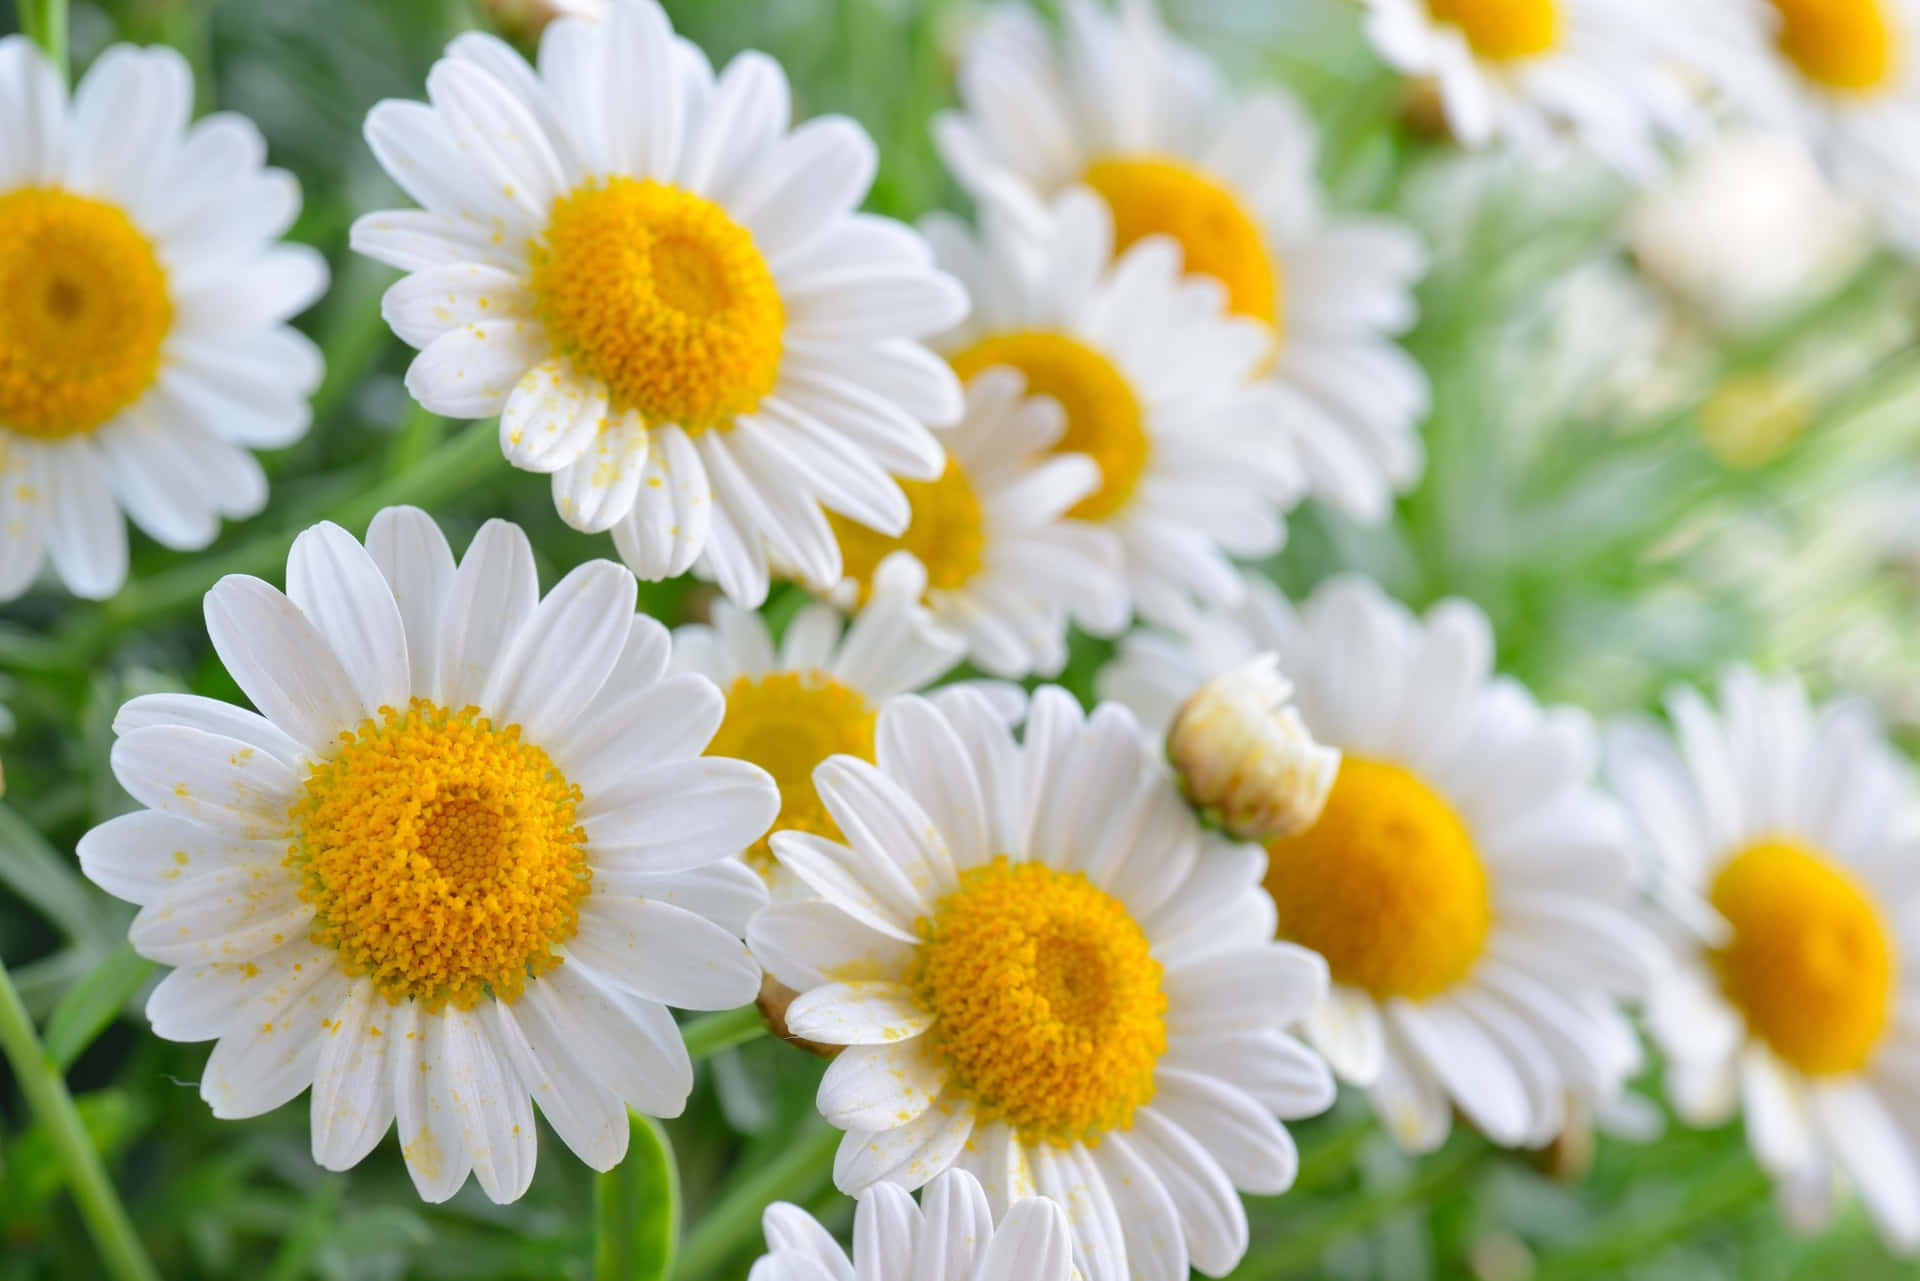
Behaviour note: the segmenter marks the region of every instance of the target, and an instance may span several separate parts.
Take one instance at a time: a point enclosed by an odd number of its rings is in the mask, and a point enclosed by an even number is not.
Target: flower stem
[[[822,1124],[793,1139],[780,1155],[754,1172],[741,1174],[727,1183],[688,1236],[674,1270],[675,1281],[706,1281],[756,1237],[763,1210],[774,1201],[804,1201],[831,1181],[831,1158],[841,1139],[841,1131]]]
[[[1654,1258],[1671,1245],[1688,1238],[1764,1196],[1770,1184],[1767,1175],[1741,1150],[1674,1200],[1667,1212],[1651,1215],[1639,1209],[1619,1217],[1610,1230],[1602,1227],[1590,1240],[1557,1250],[1541,1252],[1533,1275],[1538,1281],[1612,1274],[1629,1264]]]
[[[158,1281],[159,1275],[148,1258],[89,1138],[62,1077],[41,1044],[3,962],[0,962],[0,1052],[8,1061],[28,1106],[43,1125],[108,1273],[116,1281]]]
[[[682,1030],[690,1057],[696,1062],[726,1049],[757,1039],[768,1034],[766,1022],[757,1005],[747,1005],[735,1009],[702,1016],[685,1025]]]
[[[69,80],[68,0],[19,0],[18,10],[21,28],[45,53],[64,83]]]

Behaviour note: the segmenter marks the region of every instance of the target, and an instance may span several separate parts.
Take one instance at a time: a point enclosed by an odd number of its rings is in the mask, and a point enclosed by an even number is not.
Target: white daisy
[[[1227,556],[1262,557],[1276,551],[1285,536],[1280,514],[1300,496],[1300,473],[1280,430],[1285,417],[1270,400],[1247,385],[1269,345],[1263,326],[1227,315],[1216,282],[1181,276],[1179,248],[1163,238],[1136,245],[1113,261],[1113,226],[1108,209],[1092,192],[1075,188],[1029,226],[1021,227],[1015,215],[988,208],[979,239],[959,220],[939,214],[922,224],[941,264],[964,282],[975,305],[967,322],[935,341],[965,380],[995,367],[1018,370],[1029,393],[1050,396],[1064,411],[1065,429],[1053,449],[1088,456],[1099,466],[1099,485],[1071,508],[1071,516],[1112,529],[1122,548],[1126,583],[1135,609],[1150,618],[1177,622],[1193,614],[1194,602],[1233,603],[1240,580]],[[1092,629],[1112,635],[1127,622],[1125,612],[1089,622]]]
[[[1049,454],[1065,431],[1065,416],[1052,398],[1023,396],[1024,378],[1012,369],[996,368],[971,379],[961,422],[939,434],[948,462],[937,481],[905,483],[912,519],[900,537],[888,537],[834,517],[848,577],[835,589],[834,598],[849,609],[888,578],[907,595],[922,598],[939,623],[963,637],[970,662],[997,677],[1057,674],[1066,664],[1069,621],[1106,634],[1124,628],[1128,606],[1120,543],[1111,530],[1069,516],[1100,485],[1100,468],[1085,456]]]
[[[1087,0],[1068,0],[1063,49],[1030,12],[995,9],[967,47],[959,74],[964,111],[935,121],[940,150],[960,181],[987,205],[1045,202],[1076,182],[1091,186],[1112,207],[1119,251],[1158,233],[1178,241],[1187,271],[1214,277],[1226,288],[1229,311],[1268,325],[1270,343],[1260,389],[1318,496],[1364,521],[1383,518],[1394,494],[1412,487],[1425,460],[1416,428],[1429,406],[1429,388],[1423,370],[1391,340],[1416,318],[1411,288],[1425,270],[1425,253],[1410,229],[1387,217],[1327,215],[1314,173],[1316,132],[1294,99],[1270,88],[1235,97],[1203,55],[1166,33],[1148,2],[1129,0],[1117,17]],[[1095,272],[1077,247],[1063,278],[1089,280]]]
[[[893,475],[928,481],[940,475],[941,449],[925,425],[952,422],[961,404],[954,375],[915,340],[957,322],[967,302],[910,228],[856,211],[875,174],[875,145],[852,120],[827,116],[789,131],[789,89],[779,66],[760,54],[741,54],[716,77],[700,50],[676,36],[654,0],[615,0],[603,21],[564,17],[545,28],[537,71],[493,37],[463,35],[428,75],[428,103],[382,102],[367,118],[366,137],[387,170],[424,209],[366,215],[354,227],[358,250],[411,273],[388,293],[384,310],[399,336],[423,350],[408,372],[408,388],[427,407],[456,417],[500,416],[501,450],[516,467],[550,474],[560,516],[582,531],[610,530],[628,566],[649,580],[682,574],[698,561],[732,599],[751,607],[765,599],[770,555],[822,587],[841,577],[840,553],[821,508],[897,533],[909,511]]]
[[[1890,750],[1865,704],[1841,699],[1814,710],[1797,680],[1761,678],[1743,667],[1721,681],[1719,715],[1692,689],[1676,689],[1666,704],[1679,743],[1649,724],[1624,724],[1609,739],[1609,772],[1657,857],[1663,900],[1692,928],[1683,963],[1654,991],[1649,1027],[1669,1059],[1668,1092],[1683,1119],[1716,1126],[1741,1109],[1756,1159],[1777,1179],[1791,1219],[1809,1229],[1826,1220],[1836,1178],[1855,1187],[1889,1243],[1902,1251],[1920,1250],[1920,1009],[1910,995],[1920,983],[1920,849],[1910,825],[1914,796],[1910,768]]]
[[[517,525],[489,521],[459,564],[426,513],[401,507],[376,516],[364,547],[331,523],[305,531],[290,552],[287,595],[255,578],[226,577],[206,597],[210,641],[260,714],[188,694],[135,698],[117,716],[112,768],[143,809],[93,829],[78,847],[83,870],[108,891],[142,906],[129,935],[140,954],[175,968],[147,1004],[156,1033],[174,1041],[216,1040],[200,1088],[217,1117],[254,1117],[312,1088],[312,1154],[327,1169],[352,1167],[396,1124],[407,1165],[423,1198],[444,1201],[473,1173],[494,1201],[518,1198],[535,1170],[534,1103],[579,1158],[604,1171],[625,1155],[628,1108],[677,1116],[692,1086],[691,1062],[667,1006],[722,1010],[754,999],[761,973],[739,939],[767,891],[736,854],[764,832],[779,806],[776,787],[756,765],[700,755],[723,717],[720,692],[702,676],[669,676],[666,629],[635,612],[634,576],[606,560],[580,566],[541,599],[530,546]]]
[[[951,1169],[928,1183],[918,1207],[907,1192],[893,1183],[876,1184],[861,1195],[855,1214],[852,1259],[811,1215],[794,1205],[779,1202],[765,1210],[763,1225],[769,1253],[754,1264],[747,1281],[902,1281],[1075,1281],[1070,1237],[1061,1207],[1045,1198],[1025,1198],[1013,1204],[997,1227],[981,1184],[965,1170]]]
[[[1298,614],[1265,583],[1251,581],[1247,605],[1236,615],[1211,617],[1189,637],[1137,633],[1098,680],[1100,692],[1136,706],[1148,728],[1163,726],[1201,680],[1260,651],[1275,651],[1313,738],[1344,753],[1324,811],[1304,833],[1270,842],[1266,884],[1278,907],[1279,934],[1326,956],[1334,986],[1306,1024],[1311,1039],[1343,1078],[1365,1087],[1395,1140],[1411,1150],[1429,1150],[1446,1139],[1455,1104],[1489,1139],[1504,1146],[1541,1146],[1564,1129],[1569,1101],[1604,1106],[1640,1064],[1640,1048],[1616,1001],[1642,994],[1661,955],[1657,942],[1632,916],[1632,862],[1624,817],[1591,784],[1596,755],[1591,726],[1574,708],[1541,709],[1519,684],[1489,677],[1493,640],[1484,614],[1464,601],[1447,601],[1419,620],[1368,580],[1342,577],[1322,586]]]
[[[190,124],[194,94],[190,66],[173,49],[114,46],[98,57],[69,100],[59,73],[26,37],[0,38],[0,602],[22,594],[47,559],[70,590],[88,599],[111,596],[127,578],[128,544],[123,515],[170,549],[193,550],[213,542],[223,518],[244,518],[265,506],[268,481],[249,449],[283,447],[305,434],[323,361],[315,345],[284,323],[321,295],[328,277],[323,259],[310,248],[277,243],[300,209],[300,191],[290,174],[263,166],[265,143],[251,121],[221,113]]]
[[[1449,132],[1464,146],[1477,148],[1499,140],[1535,153],[1550,153],[1570,140],[1627,175],[1647,179],[1661,170],[1661,136],[1688,132],[1697,115],[1679,65],[1714,55],[1713,46],[1724,34],[1706,20],[1716,0],[1670,5],[1654,0],[1365,0],[1367,37],[1384,60],[1402,73],[1430,80],[1437,89]]]
[[[984,698],[961,690],[940,706],[909,694],[888,701],[878,717],[876,764],[837,756],[815,771],[820,796],[849,843],[800,832],[775,833],[774,856],[820,898],[774,904],[753,919],[749,941],[770,974],[801,994],[786,1012],[795,1035],[846,1048],[830,1065],[817,1097],[822,1114],[847,1131],[834,1166],[837,1185],[853,1194],[885,1181],[917,1188],[955,1164],[978,1176],[997,1215],[1036,1191],[1064,1207],[1088,1281],[1177,1281],[1192,1267],[1219,1277],[1244,1255],[1248,1222],[1235,1189],[1274,1195],[1291,1186],[1298,1157],[1280,1118],[1311,1116],[1332,1102],[1332,1079],[1320,1059],[1284,1031],[1325,993],[1325,965],[1305,949],[1273,941],[1272,903],[1261,890],[1262,853],[1203,831],[1131,713],[1112,705],[1086,716],[1063,689],[1043,686],[1032,698],[1022,746]]]

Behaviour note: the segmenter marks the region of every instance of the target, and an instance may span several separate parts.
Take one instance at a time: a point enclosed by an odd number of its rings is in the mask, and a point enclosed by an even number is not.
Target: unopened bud
[[[1317,821],[1340,766],[1339,751],[1315,742],[1292,702],[1292,685],[1279,673],[1278,656],[1268,653],[1208,681],[1186,701],[1174,719],[1167,738],[1167,753],[1188,798],[1238,840],[1265,842],[1302,831]]]

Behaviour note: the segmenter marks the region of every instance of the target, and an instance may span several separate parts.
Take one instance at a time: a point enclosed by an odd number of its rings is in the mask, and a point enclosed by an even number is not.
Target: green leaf
[[[73,942],[91,941],[119,933],[123,917],[107,906],[105,899],[90,888],[73,859],[60,853],[12,809],[0,804],[0,883],[28,901]]]
[[[130,945],[122,944],[67,992],[53,1012],[43,1032],[43,1046],[59,1070],[64,1073],[120,1013],[153,971],[153,964],[135,954]]]
[[[594,1278],[598,1281],[664,1281],[672,1269],[679,1231],[680,1197],[677,1172],[670,1142],[664,1130],[653,1119],[631,1112],[631,1141],[627,1157],[618,1167],[597,1177],[595,1194],[596,1238]]]

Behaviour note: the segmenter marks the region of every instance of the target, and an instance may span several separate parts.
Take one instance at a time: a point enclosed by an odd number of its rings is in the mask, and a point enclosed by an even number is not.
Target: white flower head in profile
[[[388,292],[384,312],[398,334],[419,349],[407,386],[428,409],[462,418],[500,417],[501,450],[514,466],[551,475],[556,508],[574,528],[612,532],[623,560],[644,579],[677,576],[698,564],[736,602],[753,608],[767,595],[770,557],[823,589],[841,578],[840,552],[822,509],[897,534],[909,512],[895,477],[931,481],[944,463],[930,426],[952,422],[961,407],[955,376],[918,342],[964,316],[967,299],[909,227],[857,211],[878,164],[874,142],[850,119],[829,116],[789,129],[789,85],[772,59],[746,52],[716,75],[699,49],[675,35],[655,0],[613,0],[601,21],[563,16],[544,29],[536,69],[497,38],[460,36],[427,78],[428,103],[381,102],[365,125],[375,155],[422,209],[368,214],[353,227],[357,250],[411,273]]]
[[[0,602],[20,596],[46,561],[75,595],[104,599],[123,586],[128,568],[127,518],[167,548],[196,551],[214,541],[222,520],[252,516],[267,503],[268,480],[250,450],[288,446],[306,432],[323,362],[317,347],[285,322],[321,295],[328,277],[324,260],[311,248],[278,242],[300,211],[300,189],[290,174],[264,166],[265,142],[250,120],[224,112],[190,124],[195,90],[188,62],[173,49],[114,46],[98,56],[69,99],[59,72],[25,36],[0,38]]]
[[[117,779],[144,808],[96,827],[79,844],[81,868],[106,890],[141,906],[129,933],[136,952],[173,969],[147,1002],[154,1031],[171,1041],[215,1040],[199,1089],[218,1117],[255,1117],[311,1089],[312,1153],[329,1170],[354,1166],[393,1128],[421,1196],[444,1201],[473,1174],[495,1202],[520,1197],[535,1172],[534,1102],[564,1143],[596,1170],[612,1168],[628,1146],[628,1109],[677,1116],[692,1087],[692,1063],[668,1008],[727,1009],[754,999],[761,972],[741,942],[748,917],[768,900],[762,881],[736,856],[765,831],[780,803],[775,785],[756,765],[701,755],[723,716],[721,694],[704,676],[668,676],[669,634],[635,610],[634,575],[606,560],[581,565],[541,597],[530,544],[516,525],[489,521],[457,564],[437,525],[418,509],[393,508],[375,517],[365,546],[331,523],[306,530],[291,548],[286,595],[254,577],[225,577],[206,596],[211,644],[258,712],[181,693],[136,697],[119,711],[112,763]]]

